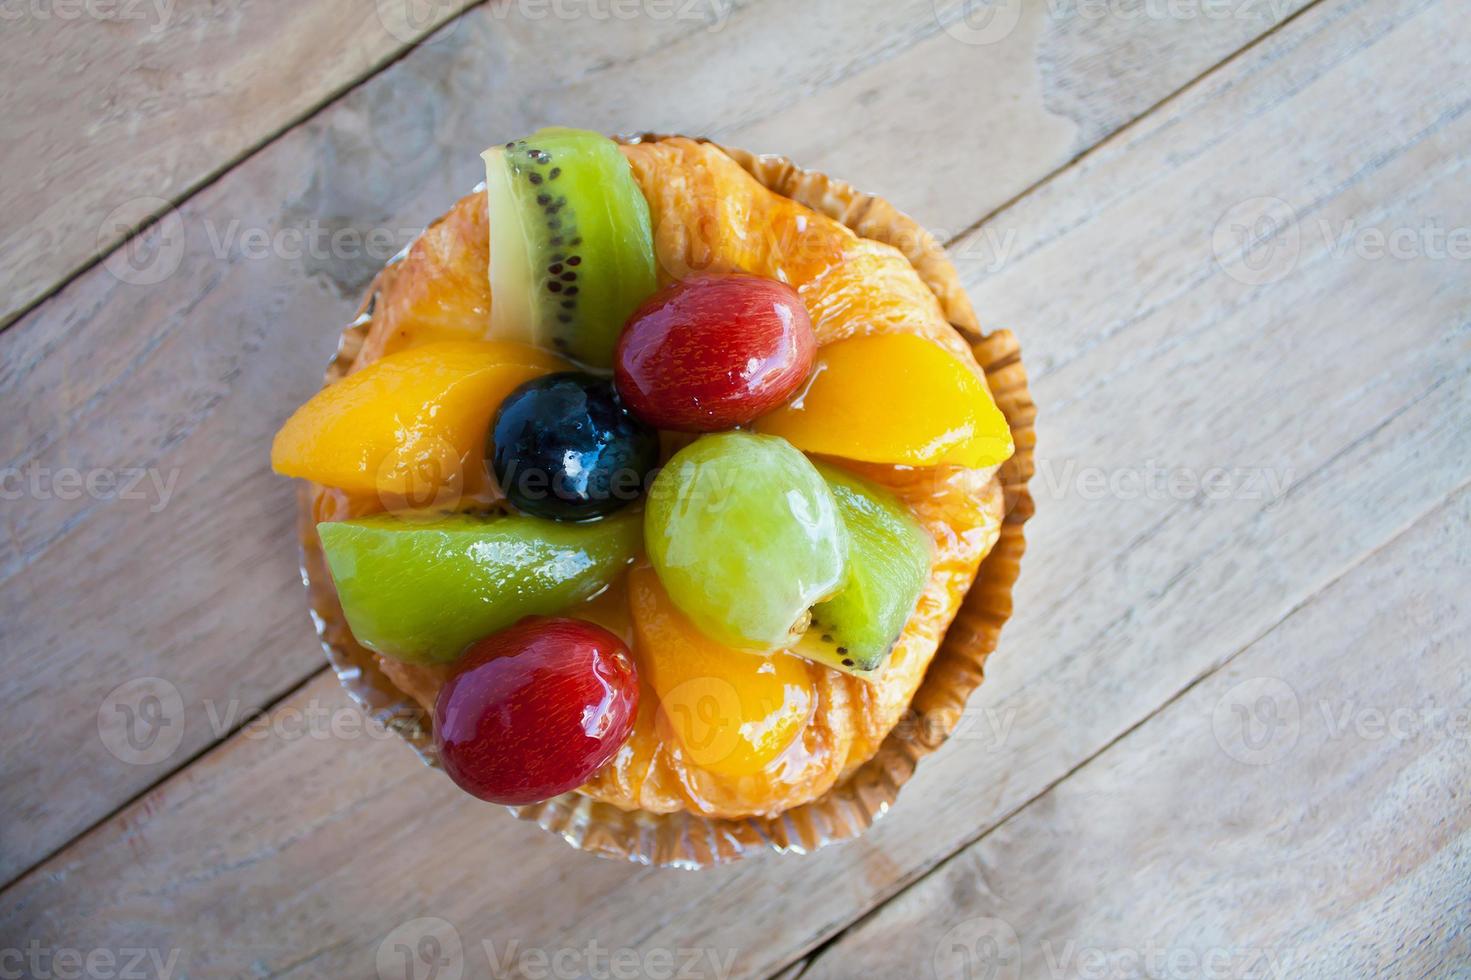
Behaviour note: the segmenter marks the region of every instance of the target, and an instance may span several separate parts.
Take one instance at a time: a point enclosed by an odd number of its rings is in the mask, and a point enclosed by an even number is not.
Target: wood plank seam
[[[1239,48],[1207,67],[1194,77],[1138,113],[1104,138],[1081,150],[1062,165],[1055,168],[1004,201],[943,242],[946,249],[972,235],[988,223],[1001,216],[1025,198],[1048,185],[1069,171],[1084,163],[1093,155],[1146,119],[1168,108],[1170,104],[1188,94],[1190,90],[1231,65],[1320,5],[1327,0],[1311,0],[1306,5],[1274,24]]]
[[[424,33],[360,75],[323,94],[319,100],[292,118],[267,131],[212,170],[201,175],[192,183],[184,186],[168,199],[170,209],[176,208],[210,186],[286,133],[312,120],[349,93],[391,68],[444,29],[472,10],[493,0],[473,0],[452,16],[428,29]],[[111,247],[97,252],[67,273],[65,277],[23,306],[0,318],[0,333],[78,278],[157,224],[165,212],[153,216],[127,236],[113,243]]]
[[[437,24],[358,76],[323,94],[320,99],[294,117],[263,133],[213,169],[204,173],[166,199],[171,211],[189,200],[290,131],[309,122],[348,94],[389,69],[411,54],[436,34],[470,12],[493,0],[472,0],[469,4],[441,23]],[[61,291],[70,283],[102,263],[119,250],[157,225],[169,212],[165,211],[152,216],[127,235],[101,250],[95,250],[89,257],[63,273],[62,277],[22,306],[0,317],[0,334]]]
[[[72,845],[94,833],[170,779],[183,772],[239,734],[243,729],[261,717],[267,716],[292,698],[328,669],[323,667],[273,695],[265,706],[254,711],[243,712],[222,730],[221,737],[200,747],[182,759],[177,767],[172,768],[160,778],[143,787],[103,817],[83,829],[70,839],[43,855],[8,880],[0,884],[0,895]]]
[[[768,976],[766,980],[775,980],[795,963],[804,963],[802,971],[795,976],[798,980],[817,964],[827,950],[846,935],[878,915],[886,906],[942,870],[948,863],[987,837],[1188,695],[1193,690],[1226,667],[1240,655],[1265,640],[1320,596],[1384,550],[1388,549],[1471,487],[1471,477],[1438,499],[1387,539],[1359,555],[1336,574],[1297,602],[1278,619],[1228,655],[1198,674],[1158,706],[1110,739],[1091,754],[952,852],[930,865],[916,870],[915,876],[900,879],[898,886],[887,893],[863,914],[820,943],[800,953]]]
[[[1374,425],[1333,453],[1309,473],[1284,487],[1278,502],[1284,501],[1314,484],[1318,478],[1340,460],[1371,439],[1432,395],[1457,375],[1453,372],[1436,380],[1419,395],[1397,408]],[[1188,513],[1188,504],[1176,501],[1156,523],[1130,541],[1125,550],[1134,550],[1166,530],[1173,518]],[[1087,570],[1077,583],[1060,594],[1048,607],[1048,611],[1059,611],[1066,607],[1070,600],[1094,581],[1106,568],[1106,564]],[[1167,590],[1216,552],[1211,551],[1203,554],[1174,577],[1166,586]],[[1462,377],[1471,372],[1463,370]]]

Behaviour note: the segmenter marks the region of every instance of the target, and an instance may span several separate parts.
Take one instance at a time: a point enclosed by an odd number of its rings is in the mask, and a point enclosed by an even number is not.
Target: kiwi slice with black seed
[[[933,559],[931,538],[904,504],[887,491],[836,467],[813,461],[831,489],[848,531],[849,549],[845,584],[835,596],[812,607],[810,625],[790,652],[856,676],[871,676],[882,666],[914,610],[928,578]]]
[[[616,143],[598,133],[564,128],[549,128],[484,152],[490,232],[491,338],[531,343],[599,370],[611,367],[614,347],[626,319],[657,287],[649,207]]]

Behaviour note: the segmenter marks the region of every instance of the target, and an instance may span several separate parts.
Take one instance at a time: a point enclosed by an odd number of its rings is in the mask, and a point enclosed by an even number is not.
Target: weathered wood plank
[[[487,940],[499,950],[621,949],[734,958],[734,973],[757,977],[782,969],[1033,798],[1242,648],[1466,484],[1471,453],[1470,350],[1465,314],[1471,291],[1459,263],[1426,257],[1384,263],[1310,242],[1311,216],[1349,217],[1389,229],[1453,213],[1468,191],[1459,155],[1471,132],[1461,95],[1442,83],[1468,43],[1450,3],[1363,2],[1319,7],[1096,153],[1000,218],[1024,245],[995,273],[971,255],[968,275],[982,302],[1009,311],[1041,284],[1073,302],[1044,302],[1013,324],[1040,341],[1044,458],[1099,470],[1105,490],[1077,471],[1042,494],[1015,623],[957,738],[922,767],[887,818],[856,843],[803,858],[775,858],[688,875],[599,863],[465,798],[397,746],[363,737],[235,737],[0,894],[0,932],[94,945],[116,944],[122,922],[132,943],[168,947],[187,929],[190,972],[363,975],[394,928],[429,915],[455,926],[470,973],[484,972]],[[1233,277],[1213,259],[1214,219],[1264,188],[1304,202],[1299,262],[1280,279],[1255,286]],[[1281,491],[1237,480],[1222,494],[1107,490],[1116,474],[1144,475],[1152,458],[1170,474],[1203,476],[1203,466],[1248,467],[1286,479]],[[344,703],[330,678],[320,677],[276,709],[277,716]],[[1394,96],[1365,101],[1366,88]]]
[[[0,211],[6,218],[0,242],[0,327],[176,201],[273,135],[366,76],[454,16],[474,0],[301,3],[274,2],[227,5],[159,0],[74,3],[9,4],[0,36],[0,60],[6,67],[7,86],[0,104],[0,172]]]
[[[291,487],[267,473],[265,446],[282,417],[319,385],[320,368],[372,272],[422,223],[477,180],[478,145],[554,119],[624,132],[650,128],[710,133],[775,149],[806,143],[813,120],[788,113],[801,96],[823,97],[834,114],[859,118],[868,90],[899,90],[916,72],[912,50],[971,80],[978,92],[1017,92],[1016,98],[937,101],[925,87],[912,91],[909,117],[929,119],[936,157],[1006,170],[998,182],[952,181],[935,197],[910,160],[865,156],[882,134],[834,125],[822,161],[841,174],[849,152],[867,177],[949,229],[962,227],[1067,159],[1179,79],[1218,60],[1272,21],[1246,21],[1211,34],[1191,22],[1115,19],[1082,36],[1067,21],[1027,22],[997,45],[966,45],[947,34],[930,1],[874,2],[738,7],[720,27],[682,21],[526,20],[484,7],[200,193],[178,210],[177,269],[153,285],[122,282],[99,266],[0,336],[0,461],[41,482],[6,503],[0,549],[0,641],[24,666],[6,676],[0,706],[30,748],[3,760],[6,785],[49,789],[8,793],[0,803],[0,881],[36,861],[222,734],[206,706],[255,710],[319,669],[293,564]],[[96,737],[98,708],[118,684],[155,675],[173,684],[185,709],[176,749],[147,764],[122,764]],[[1151,38],[1171,54],[1147,96],[1106,82]],[[72,471],[101,478],[146,476],[125,499],[104,482],[94,493],[55,481]],[[1053,129],[1054,102],[1086,121]],[[1040,81],[1014,87],[1022,66]],[[1068,94],[1097,89],[1097,101]]]
[[[802,977],[911,976],[1020,978],[1033,976],[1438,977],[1465,975],[1471,956],[1465,913],[1471,905],[1471,810],[1464,801],[1471,770],[1471,672],[1465,662],[1471,631],[1464,595],[1471,578],[1471,494],[1464,491],[1319,595],[1207,679],[823,951]]]

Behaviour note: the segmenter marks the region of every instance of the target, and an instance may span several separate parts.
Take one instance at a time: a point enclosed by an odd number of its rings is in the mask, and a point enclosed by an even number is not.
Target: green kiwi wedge
[[[855,676],[871,676],[882,666],[914,610],[932,567],[932,541],[904,504],[887,491],[833,466],[814,462],[832,492],[848,531],[849,548],[845,583],[835,596],[812,607],[810,626],[790,652]]]
[[[618,514],[596,523],[575,525],[521,515],[413,514],[409,516],[381,514],[348,521],[318,524],[318,532],[348,625],[359,643],[381,654],[416,665],[452,663],[468,645],[531,614],[552,615],[598,592],[625,571],[640,547],[641,515]]]
[[[491,338],[533,344],[596,369],[610,369],[616,342],[627,318],[657,287],[650,210],[625,158],[613,141],[595,132],[547,127],[531,136],[484,151],[490,232]]]

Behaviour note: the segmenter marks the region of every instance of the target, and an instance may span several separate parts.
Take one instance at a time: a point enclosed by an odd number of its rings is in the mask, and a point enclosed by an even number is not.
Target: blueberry
[[[636,500],[644,488],[646,475],[657,465],[659,448],[657,431],[630,415],[617,398],[612,381],[577,372],[561,372],[537,378],[518,387],[501,404],[490,433],[492,467],[503,491],[518,510],[532,515],[559,520],[578,521],[605,516]]]

